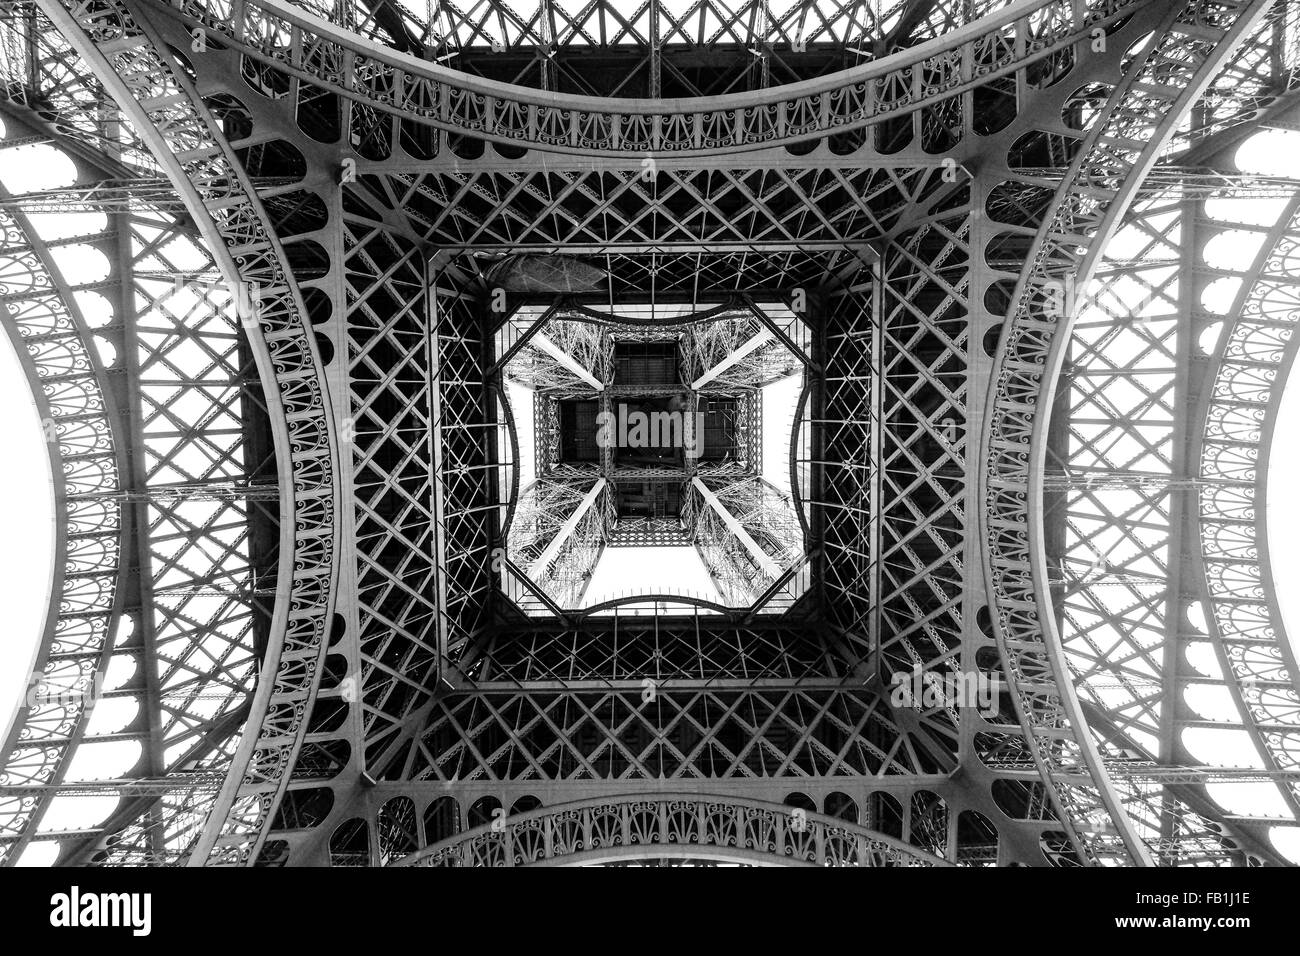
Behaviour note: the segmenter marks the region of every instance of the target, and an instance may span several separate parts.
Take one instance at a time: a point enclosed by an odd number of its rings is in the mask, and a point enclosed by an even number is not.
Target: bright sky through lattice
[[[144,454],[152,483],[242,476],[239,397],[220,409],[214,407],[222,391],[221,373],[235,372],[227,291],[206,284],[174,289],[172,277],[178,273],[212,276],[210,258],[186,236],[170,236],[170,222],[143,209],[123,237],[137,257],[134,293],[138,304],[141,342],[168,340],[167,361],[152,364],[143,396],[147,418]],[[0,642],[0,710],[7,725],[13,706],[30,685],[32,658],[48,603],[53,518],[48,485],[26,490],[21,480],[35,478],[46,460],[46,449],[24,378],[12,358],[13,370],[0,361],[0,398],[10,399],[2,427],[11,466],[0,479],[0,493],[22,505],[5,516],[11,545],[4,558],[18,566],[0,568],[0,596],[9,601],[12,633]],[[230,697],[249,688],[228,687],[186,701],[188,676],[180,657],[214,661],[231,656],[231,673],[251,681],[251,663],[241,659],[237,649],[247,620],[221,606],[241,607],[238,600],[202,593],[181,597],[190,620],[210,622],[205,632],[184,641],[169,622],[171,650],[146,666],[157,669],[168,705],[163,722],[200,719],[230,705]],[[103,740],[131,724],[140,710],[137,692],[99,699],[85,722],[85,740],[65,764],[67,781],[107,780],[127,775],[140,759],[139,739]],[[88,240],[109,227],[103,213],[30,215],[28,230],[52,245],[48,254],[70,283],[93,283],[110,275],[108,258]],[[226,521],[232,505],[199,501],[174,506],[172,513],[209,530],[173,551],[176,565],[155,575],[155,585],[188,587],[194,558],[212,560],[214,546],[231,548],[226,567],[237,575],[248,558],[237,522]],[[48,866],[58,851],[58,843],[39,836],[98,825],[118,802],[108,795],[63,795],[52,799],[19,863]],[[0,181],[11,193],[70,186],[75,170],[63,155],[43,144],[0,149]],[[100,292],[84,291],[73,294],[91,331],[113,320],[113,307]],[[140,667],[130,651],[111,656],[102,688],[122,691]],[[175,421],[203,422],[210,430],[195,442],[174,440]],[[102,362],[110,368],[121,359],[106,338],[91,336]],[[172,743],[163,758],[170,761],[191,745],[184,735],[165,730]],[[131,618],[122,618],[113,644],[120,649],[131,634]],[[204,385],[187,388],[185,375],[202,372]],[[212,336],[212,350],[197,347],[195,336]],[[149,412],[165,401],[172,419]],[[35,429],[30,449],[23,444]]]
[[[41,424],[25,378],[8,336],[0,336],[0,409],[0,448],[4,448],[8,466],[0,470],[0,499],[7,503],[0,521],[0,592],[7,608],[8,624],[0,638],[0,719],[7,723],[17,702],[25,693],[42,627],[52,559],[53,523],[52,485]]]
[[[1286,628],[1294,650],[1300,653],[1300,598],[1289,582],[1295,582],[1300,563],[1295,546],[1296,535],[1300,530],[1300,500],[1292,491],[1300,465],[1300,443],[1294,440],[1300,433],[1300,378],[1293,371],[1284,386],[1275,433],[1277,439],[1270,450],[1269,479],[1270,494],[1266,503],[1268,528],[1277,591]],[[1288,130],[1266,130],[1251,137],[1238,150],[1235,161],[1244,172],[1265,175],[1294,175],[1296,154],[1300,149],[1300,133]],[[1258,222],[1267,224],[1276,220],[1282,200],[1257,200]],[[1272,217],[1264,217],[1267,208],[1272,208]],[[1234,210],[1235,218],[1240,221],[1242,212]]]
[[[790,443],[794,425],[794,417],[803,381],[802,374],[794,374],[764,387],[762,391],[763,437],[763,477],[784,494],[790,495]]]
[[[721,599],[695,547],[629,547],[624,548],[606,548],[595,568],[583,603],[585,607],[630,594],[645,593],[650,590],[660,593],[698,596],[721,604]],[[647,585],[647,576],[652,576],[653,588]]]
[[[771,22],[782,23],[795,11],[802,9],[805,28],[813,38],[828,28],[833,36],[854,41],[863,39],[872,20],[881,25],[870,33],[871,37],[896,25],[904,5],[900,0],[869,0],[864,4],[848,0],[840,3],[824,0],[810,4],[797,0],[769,3],[766,9]],[[682,24],[685,31],[697,41],[701,26],[706,38],[724,29],[729,20],[739,20],[732,28],[743,37],[753,15],[746,10],[752,4],[733,0],[660,0],[661,16]],[[518,42],[524,24],[532,23],[539,5],[535,0],[519,0],[501,5],[513,12],[514,18],[489,16],[482,29],[487,35],[511,44]],[[650,5],[642,0],[606,0],[605,5],[642,37],[650,35]],[[588,43],[580,33],[572,37],[566,18],[576,19],[593,4],[588,0],[551,0],[561,38],[575,46]],[[447,17],[438,14],[436,5],[425,0],[398,0],[419,24],[434,21],[434,31],[445,35],[450,27]],[[486,46],[486,42],[469,27],[461,25],[450,34],[457,44]],[[470,20],[477,25],[487,9],[487,3],[470,1],[456,6],[470,14]],[[661,23],[661,34],[668,34],[671,42],[683,42],[680,36],[673,37],[668,22]],[[320,6],[323,0],[312,0],[299,4],[310,7]],[[588,33],[596,33],[589,22],[584,23]]]
[[[631,596],[671,594],[727,603],[710,576],[699,577],[700,554],[693,548],[669,547],[621,546],[601,551],[584,594],[583,606]],[[760,401],[762,477],[790,499],[790,454],[795,412],[804,379],[801,366],[788,349],[773,342],[777,365],[745,373],[759,381],[781,376],[760,389]],[[535,452],[534,391],[515,377],[509,364],[504,379],[517,445],[512,454],[504,432],[499,443],[502,460],[519,460],[519,493],[524,495],[535,477]],[[725,304],[707,297],[695,302],[584,302],[591,311],[630,323],[670,323],[698,313],[706,313]],[[781,301],[762,301],[754,305],[800,348],[807,348],[808,336],[804,323]],[[507,327],[497,334],[498,355],[547,310],[543,305],[524,305],[513,314]],[[715,352],[704,365],[711,365],[727,354]],[[738,305],[723,316],[723,321],[742,307]],[[508,494],[509,483],[502,483],[502,498]],[[633,613],[626,604],[619,613]],[[682,335],[681,326],[669,335]],[[698,331],[703,326],[695,324],[687,327]]]
[[[0,447],[5,449],[8,466],[0,471],[0,499],[9,503],[0,522],[5,544],[0,550],[0,596],[8,610],[8,627],[0,639],[0,717],[7,732],[10,718],[29,690],[35,655],[45,621],[54,549],[53,490],[42,422],[9,337],[0,348]],[[75,171],[70,161],[60,152],[42,143],[0,150],[0,183],[11,193],[59,187],[71,183]],[[58,808],[70,827],[91,825],[101,818],[98,807]],[[19,863],[49,865],[58,845],[33,843]]]
[[[1300,464],[1300,444],[1286,438],[1300,434],[1300,391],[1292,374],[1284,386],[1270,460],[1266,520],[1276,591],[1286,631],[1294,643],[1300,634],[1300,602],[1291,583],[1300,569],[1295,542],[1300,525],[1300,505],[1291,490]],[[1295,152],[1300,146],[1300,135],[1289,131],[1266,131],[1253,135],[1237,150],[1236,163],[1244,173],[1292,176]],[[1182,738],[1191,754],[1211,765],[1257,767],[1262,764],[1245,731],[1209,728],[1188,728]],[[1231,813],[1285,818],[1290,815],[1275,785],[1261,783],[1214,784],[1207,788],[1212,798]],[[1267,227],[1277,220],[1285,201],[1274,198],[1210,200],[1205,209],[1210,216],[1224,222]],[[1261,233],[1233,230],[1206,243],[1206,264],[1223,269],[1245,269],[1259,248]],[[1207,720],[1236,720],[1237,713],[1225,688],[1202,686],[1187,693],[1187,704]],[[1226,313],[1241,281],[1221,278],[1206,291],[1204,304],[1213,312]],[[1279,826],[1273,830],[1273,845],[1293,862],[1300,862],[1300,830]],[[1209,677],[1223,676],[1213,655],[1200,655],[1200,666]],[[1204,352],[1213,347],[1218,333],[1207,331],[1199,344]],[[1204,629],[1204,612],[1189,616]]]

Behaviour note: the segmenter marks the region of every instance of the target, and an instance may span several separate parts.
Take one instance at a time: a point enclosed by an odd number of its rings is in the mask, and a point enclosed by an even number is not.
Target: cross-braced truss
[[[37,0],[0,9],[5,146],[53,144],[78,168],[69,186],[1,197],[10,324],[50,428],[64,534],[39,665],[44,682],[80,688],[129,658],[137,670],[106,693],[137,702],[137,716],[109,736],[139,744],[139,760],[108,779],[69,780],[67,762],[103,732],[75,694],[20,707],[1,756],[0,858],[55,839],[64,862],[514,865],[550,861],[636,834],[647,855],[711,855],[743,834],[746,858],[835,863],[1278,863],[1267,827],[1296,821],[1296,662],[1279,617],[1260,503],[1281,385],[1294,359],[1296,197],[1290,182],[1246,183],[1222,156],[1255,122],[1288,107],[1298,44],[1291,5],[1260,0],[797,3],[445,4]],[[735,457],[653,476],[680,484],[681,515],[619,528],[615,456],[562,461],[562,402],[617,392],[618,342],[656,343],[643,316],[672,332],[689,401],[737,396]],[[1288,211],[1267,230],[1205,362],[1194,351],[1215,318],[1203,312],[1204,198],[1266,185]],[[697,545],[727,606],[656,593],[577,614],[601,548],[677,537]],[[108,277],[79,284],[30,220],[59,207],[107,214],[93,242],[111,251]],[[753,395],[792,372],[803,376],[789,436],[789,493],[760,477],[772,424]],[[1229,782],[1274,787],[1291,816],[1268,821],[1226,811],[1214,789]],[[81,791],[118,797],[96,825],[68,834],[41,827],[51,808]],[[1237,767],[1200,757],[1189,732],[1239,731],[1255,751]],[[935,690],[969,680],[989,695],[898,695],[899,679]],[[1195,698],[1211,685],[1225,690],[1232,715],[1205,716]],[[82,311],[90,291],[109,298],[111,321],[99,328]],[[644,797],[648,782],[670,779],[682,796]],[[96,340],[111,344],[124,375],[109,370]]]

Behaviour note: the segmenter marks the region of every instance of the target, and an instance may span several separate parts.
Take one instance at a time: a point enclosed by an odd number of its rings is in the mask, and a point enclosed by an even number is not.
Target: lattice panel
[[[969,298],[969,217],[960,210],[906,236],[886,248],[881,267],[883,300],[880,336],[879,541],[879,648],[887,671],[956,670],[963,632],[962,567],[966,517],[963,511],[967,430],[966,406]]]
[[[454,659],[488,617],[492,585],[490,543],[496,518],[487,449],[495,440],[495,425],[486,419],[483,397],[484,370],[490,360],[487,328],[480,317],[477,303],[452,286],[447,275],[439,274],[432,279],[434,334],[431,344],[434,351],[437,387],[434,426],[438,556],[443,602],[440,625],[444,652]]]
[[[645,703],[641,691],[533,692],[452,694],[439,700],[410,763],[409,778],[449,781],[482,779],[519,780],[751,779],[769,777],[869,776],[925,772],[929,758],[898,731],[881,699],[866,691],[786,688],[743,691],[665,689]]]
[[[388,205],[405,212],[417,232],[436,245],[506,248],[563,246],[574,252],[623,245],[684,246],[737,244],[745,247],[873,238],[890,229],[938,180],[938,170],[912,167],[874,167],[743,169],[681,169],[648,161],[648,166],[594,171],[527,169],[512,170],[474,169],[452,173],[366,177],[361,181]]]
[[[480,684],[531,681],[614,681],[669,680],[838,678],[844,663],[817,634],[806,628],[756,623],[744,627],[696,617],[677,624],[639,617],[589,622],[582,628],[538,626],[524,630],[502,628],[492,636],[468,673]]]
[[[437,678],[439,662],[438,594],[435,532],[432,359],[429,347],[430,324],[423,253],[419,248],[386,231],[356,223],[348,226],[344,269],[348,302],[348,377],[351,394],[353,490],[356,502],[357,586],[366,738],[382,739],[404,715],[427,700]]]
[[[1295,34],[1295,8],[1286,3],[1276,3],[1243,41],[1230,62],[1213,81],[1198,106],[1201,114],[1188,120],[1175,136],[1175,143],[1194,149],[1209,137],[1253,118],[1279,94],[1294,88],[1300,76],[1300,53]]]
[[[274,501],[219,492],[221,484],[241,485],[270,468],[247,443],[247,422],[259,397],[250,390],[251,361],[231,290],[220,281],[204,248],[172,217],[140,207],[118,221],[126,228],[132,261],[122,280],[130,283],[133,313],[127,345],[135,352],[143,481],[153,492],[139,494],[148,543],[152,621],[142,622],[118,651],[150,657],[155,676],[140,671],[127,688],[142,696],[142,708],[157,707],[158,741],[149,743],[134,773],[143,775],[182,771],[199,776],[223,773],[230,764],[257,675],[257,655],[269,623],[266,617],[277,578],[274,549],[264,550],[255,565],[251,526],[273,527],[278,519]],[[98,846],[91,859],[106,866],[172,863],[181,860],[205,822],[214,794],[210,784],[134,800],[113,817],[122,828],[107,843],[96,833],[74,855]],[[146,688],[156,680],[156,703]],[[208,495],[200,490],[210,484],[219,489]]]
[[[1180,275],[1182,222],[1176,193],[1147,202],[1117,234],[1111,246],[1126,253],[1122,262],[1101,261],[1095,278],[1080,300],[1069,355],[1069,447],[1061,449],[1066,459],[1048,466],[1070,475],[1065,489],[1049,492],[1066,514],[1058,599],[1062,610],[1062,638],[1080,696],[1107,711],[1114,724],[1150,753],[1159,752],[1166,617],[1171,572],[1169,550],[1171,494],[1171,490],[1180,309],[1186,279]]]
[[[806,449],[805,461],[821,459],[822,478],[817,487],[820,494],[812,499],[814,523],[820,521],[825,552],[820,563],[826,595],[826,616],[842,630],[857,655],[864,659],[871,652],[875,635],[871,624],[873,593],[873,563],[876,503],[873,435],[876,416],[875,382],[878,365],[872,348],[877,336],[871,304],[880,291],[873,286],[858,295],[840,292],[829,298],[825,306],[824,365],[822,409],[808,411],[824,450]],[[816,464],[805,467],[805,493],[811,491]]]
[[[14,104],[43,113],[71,135],[73,141],[85,143],[102,152],[104,159],[119,161],[127,167],[152,172],[158,167],[146,144],[135,130],[123,126],[115,110],[102,108],[109,99],[100,81],[38,7],[31,3],[10,3],[0,14],[0,63],[8,82],[0,95]]]
[[[168,276],[183,272],[185,263],[168,258],[180,250],[191,255],[195,249],[175,242],[175,230],[147,220],[133,225],[136,284],[137,332],[147,480],[148,484],[202,483],[241,480],[245,474],[241,401],[247,359],[240,356],[238,320],[232,313],[231,295],[210,272],[200,294],[189,291],[178,295]],[[239,502],[179,501],[173,506],[157,501],[150,506],[151,551],[154,562],[155,628],[162,691],[188,689],[184,702],[168,701],[174,722],[165,736],[174,755],[196,734],[204,732],[212,717],[238,704],[251,689],[254,678],[250,599],[255,588],[274,588],[275,567],[252,568],[248,559],[248,509],[259,505]],[[214,709],[210,697],[219,686],[223,702]],[[187,707],[197,712],[186,718]]]

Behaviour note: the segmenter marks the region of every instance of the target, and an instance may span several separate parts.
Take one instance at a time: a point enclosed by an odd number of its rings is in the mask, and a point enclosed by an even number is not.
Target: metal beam
[[[604,389],[604,385],[585,369],[566,351],[562,349],[541,332],[536,332],[530,340],[530,344],[534,345],[552,356],[563,366],[598,392]]]
[[[754,540],[740,523],[697,476],[692,481],[693,485],[726,525],[737,537],[764,571],[774,577],[780,577],[781,568]]]
[[[691,389],[697,390],[716,378],[725,371],[742,360],[746,356],[761,347],[773,338],[774,334],[771,329],[765,326],[762,330],[757,333],[724,359],[692,382]]]
[[[606,481],[602,476],[593,486],[584,497],[575,510],[564,523],[542,553],[529,567],[529,576],[535,580],[545,573],[546,568],[560,552],[563,546],[576,529],[579,523],[586,513],[595,503],[606,486]]]

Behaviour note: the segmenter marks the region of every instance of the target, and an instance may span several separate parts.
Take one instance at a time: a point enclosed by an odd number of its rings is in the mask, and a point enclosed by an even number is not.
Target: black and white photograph
[[[1279,879],[1300,863],[1300,258],[1300,0],[0,0],[0,601],[0,870],[0,925],[57,939],[192,942],[199,899],[251,933],[236,899],[321,912],[323,898],[439,900],[427,914],[501,892],[674,893],[701,906],[763,886],[744,874],[557,879],[437,873],[449,869],[885,869],[766,884],[784,903],[743,896],[752,923],[828,886],[942,932],[940,896],[1021,898],[999,918],[1059,932],[1041,898],[1073,897],[1081,936],[1184,929],[1225,945],[1251,929],[1293,930]]]

